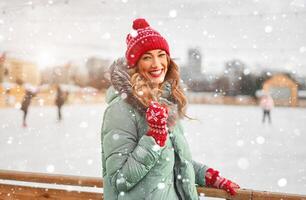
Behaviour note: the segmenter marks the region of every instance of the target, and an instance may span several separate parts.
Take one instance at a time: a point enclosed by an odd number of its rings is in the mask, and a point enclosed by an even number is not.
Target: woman
[[[34,89],[26,89],[25,92],[25,94],[23,98],[21,103],[21,107],[20,109],[22,110],[23,114],[23,121],[22,125],[23,127],[27,127],[27,120],[28,110],[31,103],[32,98],[36,95],[35,91],[32,90]]]
[[[185,116],[186,98],[180,85],[180,80],[177,66],[170,57],[168,42],[156,31],[152,29],[144,19],[136,19],[133,24],[134,32],[127,35],[127,49],[125,59],[120,59],[114,62],[111,67],[111,81],[112,85],[107,92],[106,99],[108,106],[104,114],[102,129],[102,155],[104,190],[104,198],[108,200],[127,199],[154,199],[158,200],[199,199],[195,185],[222,188],[234,195],[238,185],[220,176],[218,171],[201,164],[197,163],[192,160],[189,148],[183,134],[183,129],[179,120]]]
[[[57,106],[58,114],[58,121],[61,121],[62,119],[62,107],[66,101],[68,97],[68,93],[63,91],[61,88],[60,84],[59,83],[56,87],[56,91],[55,104]]]
[[[273,99],[269,93],[266,93],[261,97],[260,102],[260,107],[262,108],[263,112],[262,124],[263,123],[265,123],[265,119],[267,115],[270,125],[271,123],[271,111],[274,107],[274,103]]]

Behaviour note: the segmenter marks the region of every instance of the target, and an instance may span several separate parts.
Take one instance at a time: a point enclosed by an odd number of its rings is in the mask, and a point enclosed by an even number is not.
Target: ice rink
[[[272,124],[262,124],[261,120],[262,114],[260,108],[251,106],[189,105],[188,115],[196,120],[184,120],[185,134],[192,150],[194,159],[207,165],[220,170],[222,175],[239,183],[242,188],[280,192],[306,194],[306,109],[300,108],[294,108],[276,107],[272,112]],[[103,112],[106,106],[102,104],[95,105],[69,105],[63,108],[63,121],[59,123],[56,119],[56,107],[30,107],[27,129],[21,127],[22,114],[19,109],[0,109],[0,169],[6,169],[26,171],[91,176],[101,177],[101,164],[100,129],[102,124]]]

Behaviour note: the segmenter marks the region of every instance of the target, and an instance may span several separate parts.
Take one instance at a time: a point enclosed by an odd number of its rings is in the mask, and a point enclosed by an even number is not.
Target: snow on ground
[[[220,170],[221,174],[239,183],[241,187],[251,189],[306,194],[306,109],[277,107],[272,112],[272,124],[261,124],[261,111],[258,107],[250,106],[191,105],[188,110],[189,116],[196,120],[184,120],[185,134],[192,150],[194,159]],[[101,177],[101,162],[100,131],[105,105],[69,105],[63,108],[64,120],[60,123],[56,121],[56,107],[31,107],[29,113],[28,128],[21,128],[22,112],[16,109],[0,109],[0,169],[53,173]]]

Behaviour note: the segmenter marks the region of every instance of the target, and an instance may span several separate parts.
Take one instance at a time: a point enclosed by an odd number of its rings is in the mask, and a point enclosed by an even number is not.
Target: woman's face
[[[158,49],[156,50],[152,50],[147,52],[142,55],[137,64],[140,74],[153,83],[154,86],[158,86],[159,84],[163,83],[168,69],[168,64],[166,51]]]

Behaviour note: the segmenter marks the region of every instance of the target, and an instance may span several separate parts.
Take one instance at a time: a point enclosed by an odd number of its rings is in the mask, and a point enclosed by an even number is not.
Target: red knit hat
[[[160,49],[164,50],[170,57],[169,46],[167,42],[157,31],[153,30],[145,19],[139,18],[133,21],[133,28],[135,31],[135,35],[133,34],[128,34],[126,39],[127,47],[126,53],[125,55],[128,62],[128,68],[134,68],[137,62],[144,53],[151,50]]]

